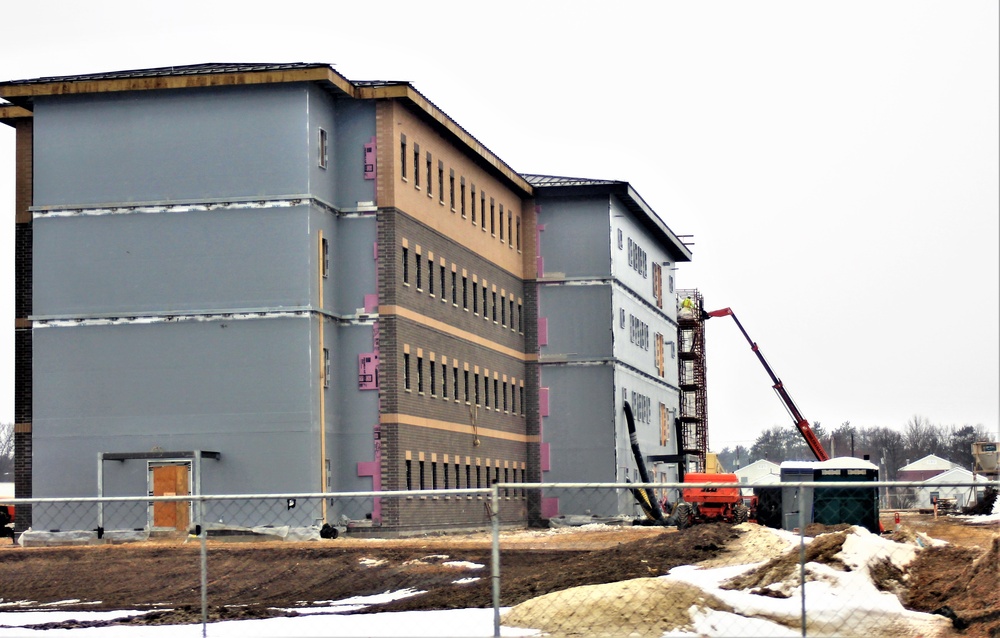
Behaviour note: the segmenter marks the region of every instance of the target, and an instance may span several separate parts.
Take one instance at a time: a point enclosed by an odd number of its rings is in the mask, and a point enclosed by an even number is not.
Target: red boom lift
[[[752,340],[731,308],[725,308],[707,313],[709,317],[731,316],[763,366],[771,379],[775,390],[779,396],[795,422],[795,424],[818,461],[826,461],[830,458],[806,419],[802,415],[784,387],[782,382],[775,374],[760,351],[758,345]]]

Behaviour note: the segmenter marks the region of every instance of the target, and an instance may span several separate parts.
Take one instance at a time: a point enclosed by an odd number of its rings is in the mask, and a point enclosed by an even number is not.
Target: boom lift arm
[[[830,458],[809,423],[802,415],[784,387],[782,382],[775,374],[760,351],[758,345],[752,340],[730,307],[707,313],[709,317],[731,316],[768,374],[773,383],[773,387],[779,396],[795,422],[795,424],[818,461],[824,461]]]

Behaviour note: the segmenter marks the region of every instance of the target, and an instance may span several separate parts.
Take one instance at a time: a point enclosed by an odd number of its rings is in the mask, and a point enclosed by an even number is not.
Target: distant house
[[[959,465],[935,455],[928,455],[914,462],[900,468],[897,475],[898,481],[923,481],[948,471],[954,468],[959,468]]]
[[[974,479],[972,472],[960,467],[956,467],[931,477],[924,481],[924,485],[915,489],[916,501],[913,505],[920,508],[928,508],[933,507],[933,498],[946,499],[954,498],[956,507],[966,507],[972,503],[972,486],[950,486],[949,483],[972,483]],[[975,476],[976,483],[988,483],[988,478],[981,476]],[[984,490],[976,485],[976,490],[980,497]]]

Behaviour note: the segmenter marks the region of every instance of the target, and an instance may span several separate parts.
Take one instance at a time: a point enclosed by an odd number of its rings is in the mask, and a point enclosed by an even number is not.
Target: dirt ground
[[[366,608],[362,612],[491,607],[490,534],[482,533],[386,540],[349,538],[303,543],[271,542],[239,543],[212,541],[208,542],[208,598],[213,620],[295,615],[297,609],[347,598],[410,589],[425,593]],[[0,564],[4,565],[0,594],[0,609],[51,609],[56,602],[59,610],[158,610],[131,620],[58,623],[34,628],[97,626],[114,623],[169,624],[201,621],[199,542],[153,541],[86,547],[23,547],[0,545]],[[720,565],[763,560],[781,550],[780,544],[750,546],[748,539],[768,536],[723,524],[706,524],[683,530],[636,526],[504,531],[501,540],[501,606],[512,606],[548,593],[575,587],[659,576],[676,566],[690,564]],[[901,514],[900,534],[911,538],[918,532],[950,543],[921,551],[905,577],[898,575],[900,599],[911,609],[952,615],[963,636],[1000,636],[1000,574],[998,566],[1000,526],[971,527],[957,519]],[[882,520],[888,530],[897,528],[891,513]]]

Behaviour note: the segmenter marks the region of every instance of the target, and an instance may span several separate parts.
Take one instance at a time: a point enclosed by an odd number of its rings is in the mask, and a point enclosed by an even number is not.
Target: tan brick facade
[[[527,194],[486,168],[399,102],[379,104],[377,122],[380,137],[392,131],[390,141],[379,137],[379,260],[382,487],[387,490],[486,487],[497,481],[526,481],[532,447],[537,447],[537,425],[529,426],[526,397],[534,393],[526,381],[530,357],[524,331],[529,324],[524,278],[535,258],[526,233],[534,231],[533,206]],[[398,529],[484,526],[488,521],[481,498],[416,498],[383,505],[383,526]],[[524,494],[506,494],[502,514],[506,522],[527,520],[528,501]]]

